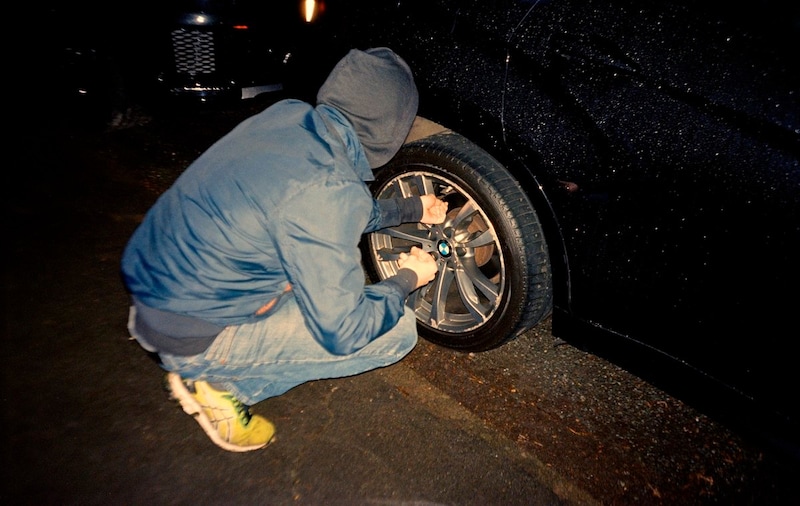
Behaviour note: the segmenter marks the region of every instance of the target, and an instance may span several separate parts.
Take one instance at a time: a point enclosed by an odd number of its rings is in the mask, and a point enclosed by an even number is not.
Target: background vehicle
[[[171,24],[169,33],[171,52],[168,58],[164,58],[158,78],[170,94],[205,99],[224,97],[247,99],[262,93],[282,90],[288,77],[288,69],[306,48],[313,50],[312,41],[322,38],[319,32],[325,16],[323,3],[313,0],[285,0],[278,2],[266,2],[255,0],[184,0],[172,3]]]
[[[119,3],[56,3],[34,6],[34,13],[24,17],[34,19],[44,27],[45,43],[30,44],[26,65],[32,66],[22,75],[31,76],[38,96],[58,95],[62,100],[76,103],[76,111],[92,119],[109,117],[143,105],[209,102],[227,103],[293,87],[297,88],[296,93],[306,92],[305,81],[320,68],[315,59],[317,41],[324,41],[325,3],[315,0],[283,0],[276,2],[249,0],[172,0],[168,2],[147,1],[138,3],[135,8]]]
[[[497,346],[552,314],[553,332],[576,345],[606,357],[727,422],[761,430],[797,451],[800,419],[795,393],[798,383],[791,349],[800,275],[800,77],[798,73],[798,9],[773,2],[718,10],[693,2],[575,1],[410,0],[402,2],[350,2],[337,7],[337,43],[344,47],[390,46],[411,63],[421,92],[420,125],[436,135],[423,134],[377,174],[376,195],[434,193],[450,201],[450,220],[442,227],[404,227],[372,236],[365,245],[367,263],[375,277],[389,276],[397,265],[382,254],[420,244],[440,260],[440,277],[414,301],[422,336],[458,350],[482,350]]]

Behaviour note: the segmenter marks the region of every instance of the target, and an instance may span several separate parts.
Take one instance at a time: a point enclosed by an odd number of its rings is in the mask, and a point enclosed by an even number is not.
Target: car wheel
[[[369,234],[364,242],[366,269],[371,278],[380,280],[391,276],[399,270],[396,255],[415,245],[432,254],[438,263],[439,271],[434,281],[413,293],[408,302],[416,314],[420,335],[431,342],[463,351],[480,351],[493,348],[520,334],[546,317],[552,309],[552,279],[548,251],[537,214],[517,181],[497,160],[462,136],[454,133],[442,133],[406,144],[392,161],[378,171],[371,188],[376,198],[408,197],[413,195],[434,194],[448,203],[448,216],[442,225],[404,224]]]

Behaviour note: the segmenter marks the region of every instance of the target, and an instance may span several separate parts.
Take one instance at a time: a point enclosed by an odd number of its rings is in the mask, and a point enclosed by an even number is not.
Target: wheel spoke
[[[414,176],[405,178],[397,181],[397,189],[402,197],[407,197],[428,194],[433,194],[435,190],[432,179],[424,174],[415,174]]]
[[[434,282],[429,288],[429,292],[432,296],[430,316],[430,325],[436,328],[446,321],[446,305],[448,292],[454,278],[453,271],[445,267],[441,267],[437,277]]]
[[[482,246],[484,246],[495,243],[495,239],[494,234],[489,230],[481,232],[471,238],[467,241],[460,244],[462,246],[470,248],[476,248]]]
[[[473,200],[468,200],[461,208],[456,216],[452,219],[452,228],[459,230],[466,230],[470,223],[474,214],[478,212],[478,209]]]
[[[433,179],[425,175],[420,174],[416,176],[418,182],[418,186],[420,195],[429,194],[435,194],[435,188],[433,183]]]
[[[423,229],[399,228],[384,229],[381,233],[393,238],[396,239],[417,244],[424,251],[429,253],[435,251],[436,243],[435,238],[431,238],[430,229]]]
[[[394,238],[408,241],[421,243],[427,241],[429,242],[427,229],[419,229],[401,228],[397,227],[383,230],[380,233],[387,235]]]
[[[481,322],[485,319],[486,308],[481,303],[474,288],[472,280],[469,274],[463,269],[460,268],[455,270],[455,277],[460,297],[466,308],[476,321]]]
[[[469,261],[463,261],[463,270],[471,282],[487,299],[493,303],[496,301],[499,296],[499,289],[498,285],[490,280],[479,268],[474,261],[474,257],[470,257]]]

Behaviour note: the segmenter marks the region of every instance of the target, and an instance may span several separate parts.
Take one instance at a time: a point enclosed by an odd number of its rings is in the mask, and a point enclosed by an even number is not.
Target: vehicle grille
[[[194,30],[188,30],[181,28],[173,31],[171,35],[176,68],[177,73],[183,73],[193,76],[215,72],[215,46],[213,33]]]

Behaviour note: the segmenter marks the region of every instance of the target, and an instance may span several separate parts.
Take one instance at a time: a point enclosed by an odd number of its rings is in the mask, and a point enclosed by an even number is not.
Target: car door
[[[797,30],[784,10],[766,4],[758,13],[701,11],[689,3],[585,2],[569,1],[527,2],[531,10],[510,38],[503,116],[510,148],[526,154],[532,170],[549,175],[551,200],[563,234],[570,275],[569,298],[560,302],[573,317],[669,355],[749,394],[773,396],[774,385],[790,381],[791,360],[776,350],[786,346],[797,297],[789,290],[798,283],[800,168],[798,164],[798,78],[796,59],[787,49],[797,42]]]

